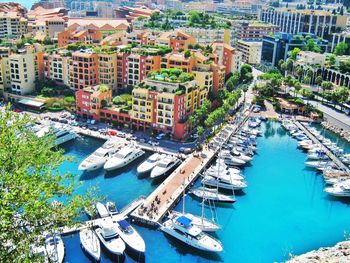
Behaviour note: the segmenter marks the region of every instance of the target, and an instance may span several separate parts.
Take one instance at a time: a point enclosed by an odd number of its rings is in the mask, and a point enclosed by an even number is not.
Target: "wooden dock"
[[[167,214],[177,203],[181,197],[183,192],[193,185],[196,180],[205,169],[211,162],[217,154],[220,149],[221,148],[209,149],[206,145],[203,150],[196,156],[192,155],[188,158],[147,197],[142,205],[133,211],[130,215],[133,221],[142,224],[153,227],[157,227],[162,220]],[[244,124],[249,117],[250,111],[248,111],[234,124],[227,124],[225,128],[229,127],[229,132],[223,133],[220,135],[225,135],[224,142],[227,142],[232,135],[237,132],[240,127]]]
[[[99,224],[103,219],[104,218],[99,218],[97,219],[89,220],[84,222],[80,224],[75,225],[71,227],[62,227],[60,231],[61,235],[68,235],[79,231],[88,227],[91,227],[99,225]],[[146,197],[142,196],[133,201],[129,204],[120,210],[120,213],[116,215],[109,217],[113,220],[119,220],[126,217],[130,215],[130,213],[136,209],[144,202],[145,198]]]
[[[335,155],[325,146],[310,132],[309,131],[301,122],[297,121],[295,121],[295,123],[299,129],[301,129],[314,143],[319,145],[322,146],[325,152],[330,159],[331,160],[341,169],[349,173],[349,168]]]

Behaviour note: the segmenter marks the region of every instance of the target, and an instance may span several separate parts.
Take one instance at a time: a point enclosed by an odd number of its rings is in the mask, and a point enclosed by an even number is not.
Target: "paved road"
[[[345,130],[350,131],[350,117],[344,113],[337,111],[316,101],[308,100],[307,102],[323,112],[326,120],[336,125]]]

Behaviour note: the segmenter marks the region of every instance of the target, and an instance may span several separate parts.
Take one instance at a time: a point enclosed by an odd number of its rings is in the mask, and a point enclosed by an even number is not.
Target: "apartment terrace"
[[[132,45],[128,45],[128,46],[121,48],[121,52],[130,53],[135,53],[146,56],[149,55],[164,55],[168,53],[172,52],[172,49],[168,47],[158,46],[147,46],[145,45],[138,47]]]

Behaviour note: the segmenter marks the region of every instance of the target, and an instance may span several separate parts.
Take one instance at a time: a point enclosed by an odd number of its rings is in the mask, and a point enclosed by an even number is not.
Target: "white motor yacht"
[[[219,178],[215,178],[211,176],[206,175],[201,182],[203,184],[201,185],[215,187],[222,189],[229,190],[241,190],[247,187],[247,186],[246,182],[239,180],[235,180],[229,181],[231,182],[221,180],[219,176]]]
[[[101,252],[100,244],[99,240],[97,236],[93,230],[89,228],[84,228],[86,229],[82,229],[79,234],[80,236],[80,242],[82,247],[86,252],[89,255],[96,261],[99,261]]]
[[[217,189],[210,189],[202,187],[200,187],[190,191],[190,193],[201,199],[205,199],[207,201],[223,202],[226,203],[233,203],[237,200],[234,197],[223,194],[218,193]]]
[[[305,165],[312,168],[316,168],[316,169],[320,167],[326,167],[329,162],[325,161],[307,161],[306,160]]]
[[[229,156],[228,156],[224,158],[225,164],[229,166],[242,166],[246,164],[247,163],[243,160],[237,157]]]
[[[97,202],[95,206],[96,206],[96,209],[98,213],[101,218],[108,217],[110,215],[108,210],[107,209],[105,205],[99,202]]]
[[[240,152],[236,150],[232,150],[231,152],[232,156],[233,156],[242,160],[246,162],[250,162],[253,158]]]
[[[323,151],[318,151],[314,152],[310,152],[307,154],[307,158],[309,159],[316,160],[327,160],[328,158],[327,154]]]
[[[166,157],[166,155],[164,154],[154,153],[143,162],[137,167],[137,172],[140,174],[147,173],[151,172],[151,171],[157,164],[160,160]]]
[[[110,216],[112,216],[118,214],[119,214],[119,212],[117,208],[115,203],[111,201],[107,201],[109,202],[106,202],[106,208],[108,211]]]
[[[193,225],[198,227],[199,228],[203,231],[208,232],[213,232],[217,231],[221,229],[221,227],[213,221],[207,219],[202,216],[197,216],[190,213],[186,213],[180,212],[173,210],[169,216],[169,218],[184,216],[190,219],[191,220]]]
[[[51,235],[47,235],[45,241],[45,247],[49,261],[50,262],[58,263],[62,263],[64,258],[65,253],[64,248],[64,244],[62,239],[60,235],[56,233],[57,234]]]
[[[125,219],[122,219],[115,222],[118,226],[117,231],[119,235],[128,247],[132,249],[134,252],[141,253],[145,253],[146,248],[145,243],[143,239],[139,234]]]
[[[77,133],[67,127],[62,127],[62,128],[55,130],[55,136],[56,138],[54,142],[54,145],[57,146],[74,139],[78,137]]]
[[[336,184],[331,187],[327,187],[323,190],[326,192],[331,195],[341,197],[350,197],[350,182],[348,179],[347,181]]]
[[[37,137],[42,137],[46,135],[53,135],[55,139],[53,143],[55,147],[56,146],[57,146],[74,139],[79,136],[69,127],[69,126],[56,123],[47,122],[42,125],[39,125],[34,128],[33,129]]]
[[[234,180],[244,180],[244,178],[240,173],[232,172],[231,173],[231,169],[237,170],[233,168],[223,169],[217,169],[213,168],[211,169],[209,168],[208,170],[204,172],[204,175],[207,176],[211,176],[216,178],[220,178],[223,182],[230,182]]]
[[[166,174],[180,163],[180,160],[174,156],[168,155],[170,156],[166,156],[164,159],[160,160],[152,170],[150,176],[152,178],[157,178],[162,176]]]
[[[83,171],[92,171],[101,168],[111,156],[111,155],[119,149],[120,145],[120,141],[118,140],[110,140],[106,142],[99,148],[85,159],[84,159],[80,165],[79,164],[78,170]]]
[[[340,160],[344,163],[349,165],[350,163],[350,154],[343,154],[340,158]]]
[[[330,185],[334,185],[348,181],[350,182],[350,177],[334,177],[332,178],[323,178],[325,179],[325,183]]]
[[[117,225],[113,222],[111,218],[102,218],[104,219],[98,222],[99,226],[95,231],[98,237],[105,248],[111,253],[119,256],[123,254],[125,250],[125,244],[118,234]]]
[[[164,232],[177,239],[185,243],[186,244],[198,249],[205,251],[214,252],[220,252],[224,250],[220,242],[213,238],[207,234],[203,233],[202,230],[192,224],[192,220],[185,216],[181,216],[174,219],[169,219],[162,224],[160,229]]]
[[[121,168],[127,165],[133,161],[141,157],[145,152],[137,147],[132,146],[130,147],[125,147],[120,150],[111,157],[104,165],[104,169],[107,171],[111,171],[116,169]]]

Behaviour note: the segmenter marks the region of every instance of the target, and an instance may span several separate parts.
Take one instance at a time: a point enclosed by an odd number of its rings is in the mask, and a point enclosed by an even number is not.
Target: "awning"
[[[39,108],[45,105],[45,103],[44,102],[28,99],[22,99],[18,102],[27,106],[37,107]]]
[[[192,220],[184,216],[179,216],[181,217],[178,217],[176,221],[186,227],[189,226]]]
[[[131,225],[125,220],[120,220],[122,221],[118,221],[118,225],[119,224],[121,228],[125,229],[129,227]]]

